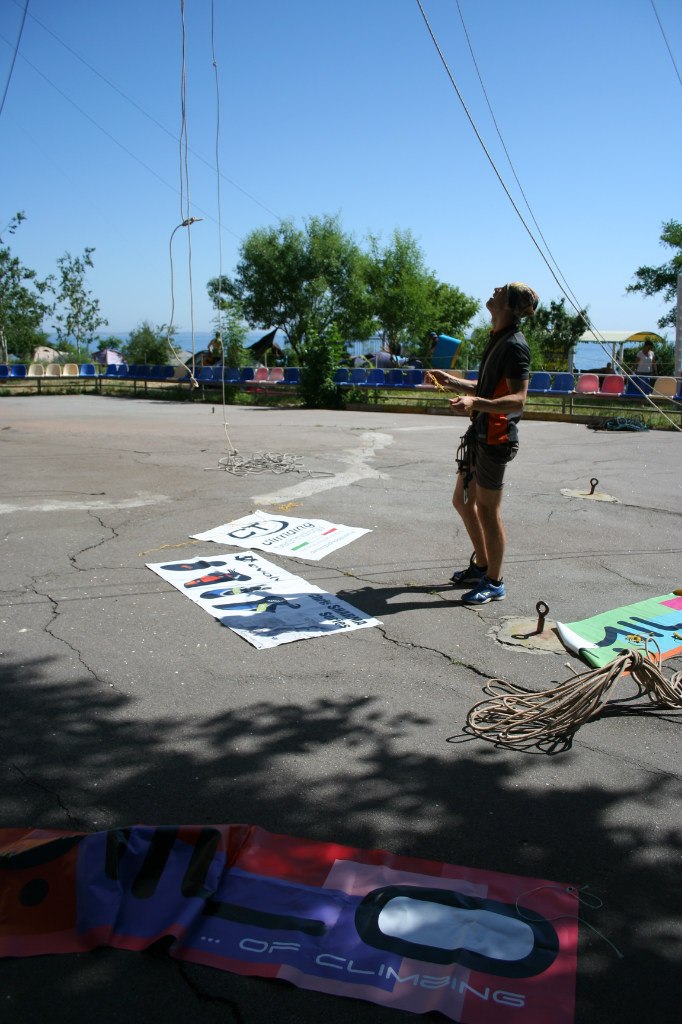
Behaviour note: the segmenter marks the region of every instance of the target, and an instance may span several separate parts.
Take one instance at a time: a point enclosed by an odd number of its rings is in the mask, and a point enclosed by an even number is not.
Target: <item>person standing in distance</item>
[[[657,373],[657,367],[653,343],[647,340],[642,349],[637,352],[636,357],[635,372],[639,375],[649,375]]]
[[[428,374],[447,390],[463,393],[449,401],[454,414],[469,416],[472,422],[462,439],[457,456],[458,470],[452,504],[463,522],[474,549],[468,567],[454,572],[451,582],[457,586],[473,586],[461,599],[467,605],[480,605],[504,599],[506,595],[502,573],[505,544],[505,532],[501,514],[502,491],[506,466],[518,452],[518,421],[521,417],[527,396],[530,365],[530,350],[520,328],[520,320],[535,314],[540,298],[532,288],[519,281],[495,288],[486,304],[492,323],[490,339],[483,353],[477,382],[464,380],[440,370],[430,370]]]

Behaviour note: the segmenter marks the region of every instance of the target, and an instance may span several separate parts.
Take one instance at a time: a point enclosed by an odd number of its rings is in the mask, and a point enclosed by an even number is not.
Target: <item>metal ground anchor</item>
[[[590,481],[591,489],[589,493],[591,495],[593,495],[597,486],[599,482],[597,478],[592,478]]]

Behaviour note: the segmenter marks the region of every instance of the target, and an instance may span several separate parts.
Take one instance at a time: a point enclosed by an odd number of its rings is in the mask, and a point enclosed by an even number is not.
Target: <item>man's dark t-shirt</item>
[[[515,328],[506,328],[496,334],[492,334],[483,354],[475,394],[479,397],[490,399],[497,398],[510,394],[508,380],[525,380],[529,379],[530,361],[530,351],[523,334]],[[484,443],[494,445],[518,443],[517,421],[521,418],[521,413],[478,413],[473,414],[477,438]]]

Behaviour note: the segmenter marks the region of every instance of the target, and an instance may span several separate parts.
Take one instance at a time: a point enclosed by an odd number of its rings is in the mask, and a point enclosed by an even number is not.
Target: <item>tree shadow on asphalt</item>
[[[138,719],[133,699],[92,680],[48,681],[46,660],[5,664],[0,694],[5,712],[1,727],[3,777],[2,825],[93,830],[128,824],[252,823],[273,831],[367,848],[381,846],[396,853],[590,887],[605,903],[604,911],[584,914],[625,954],[621,961],[601,938],[581,928],[578,993],[581,1024],[670,1020],[681,984],[674,958],[679,949],[681,843],[669,810],[680,796],[679,780],[658,771],[642,771],[636,786],[577,784],[574,772],[564,785],[560,769],[581,757],[575,750],[551,762],[543,779],[526,777],[527,760],[481,743],[424,752],[419,730],[433,724],[427,716],[391,714],[373,698],[338,696],[285,705],[262,701],[218,714],[188,718]],[[125,954],[107,950],[79,956],[0,961],[3,986],[16,1010],[13,1019],[31,1024],[48,1016],[58,1024],[85,1014],[103,1024],[119,1019],[180,1021],[190,988],[205,1021],[274,1019],[280,1024],[325,1018],[359,1024],[415,1019],[412,1015],[189,965],[149,966],[150,954]],[[660,808],[659,826],[651,826],[651,809]],[[650,813],[637,825],[638,807]]]

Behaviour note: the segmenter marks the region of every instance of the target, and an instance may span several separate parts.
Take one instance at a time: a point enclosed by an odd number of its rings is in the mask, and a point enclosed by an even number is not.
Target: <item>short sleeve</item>
[[[511,380],[528,380],[530,375],[530,350],[522,333],[516,333],[509,341],[505,355],[503,370],[504,378]]]

